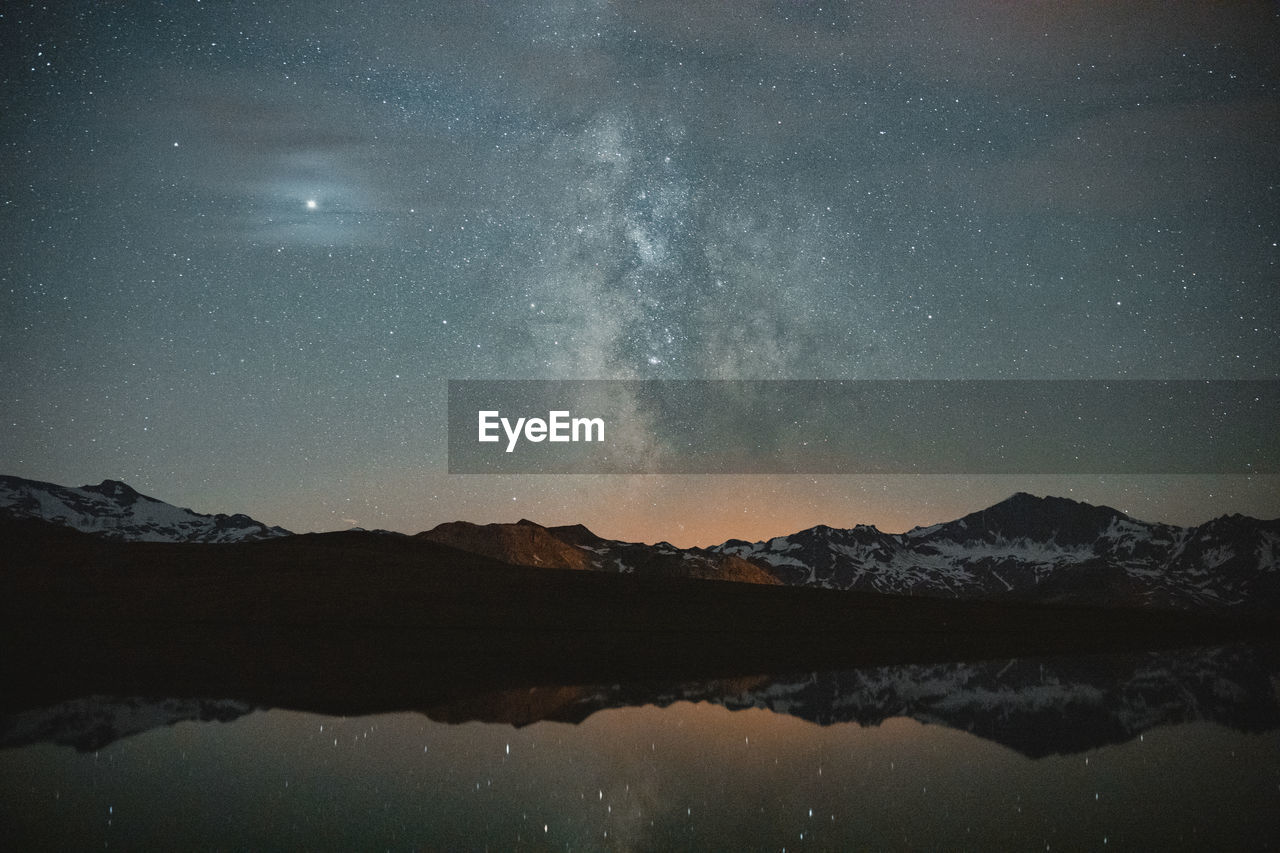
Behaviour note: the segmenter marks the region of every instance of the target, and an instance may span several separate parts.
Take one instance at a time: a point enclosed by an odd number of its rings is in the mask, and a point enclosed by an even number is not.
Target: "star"
[[[308,210],[316,210],[318,207],[318,203],[316,199],[306,199],[305,205]]]

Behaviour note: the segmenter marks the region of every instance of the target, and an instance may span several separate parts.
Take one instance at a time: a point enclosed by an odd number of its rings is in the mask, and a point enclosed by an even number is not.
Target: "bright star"
[[[318,205],[317,201],[314,199],[308,199],[305,203],[306,209],[313,210],[317,209]]]

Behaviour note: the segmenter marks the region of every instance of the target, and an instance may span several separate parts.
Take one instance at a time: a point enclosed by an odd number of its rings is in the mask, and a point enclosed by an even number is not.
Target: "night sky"
[[[416,532],[446,520],[582,522],[608,537],[693,544],[774,536],[819,523],[896,530],[953,518],[1023,490],[1110,504],[1145,519],[1193,524],[1227,512],[1280,516],[1280,476],[448,476],[444,462],[447,379],[600,378],[831,379],[1280,378],[1280,12],[1267,2],[626,2],[179,2],[5,4],[0,19],[0,412],[0,472],[73,485],[120,478],[147,494],[204,512],[241,512],[299,531],[365,526]]]

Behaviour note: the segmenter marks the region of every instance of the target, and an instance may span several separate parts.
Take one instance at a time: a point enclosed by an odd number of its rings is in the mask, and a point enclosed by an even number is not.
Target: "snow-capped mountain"
[[[683,577],[831,588],[916,596],[1067,603],[1108,606],[1204,609],[1237,608],[1273,612],[1280,607],[1280,520],[1262,521],[1232,514],[1190,528],[1140,521],[1109,507],[1019,493],[1002,502],[952,521],[893,535],[864,524],[845,529],[819,526],[762,542],[731,540],[711,548],[678,548],[664,541],[653,545],[604,539],[580,524],[548,528],[523,519],[515,524],[445,523],[416,537],[514,564],[666,577]],[[225,543],[288,536],[290,532],[241,515],[205,515],[144,496],[122,482],[107,480],[95,486],[68,487],[0,475],[0,517],[41,519],[113,539],[137,541]]]
[[[1039,498],[1021,492],[1000,503],[950,522],[890,535],[867,525],[844,529],[820,526],[762,542],[728,541],[712,549],[766,567],[788,584],[900,594],[969,598],[997,598],[1110,605],[1178,607],[1238,607],[1273,608],[1280,605],[1280,520],[1260,521],[1240,516],[1225,516],[1192,528],[1136,520],[1114,509],[1053,497]]]
[[[246,541],[290,535],[289,531],[279,527],[271,527],[242,514],[204,514],[177,507],[139,493],[121,481],[105,480],[99,484],[73,488],[10,476],[0,476],[0,517],[41,519],[108,538],[131,541],[216,543]]]

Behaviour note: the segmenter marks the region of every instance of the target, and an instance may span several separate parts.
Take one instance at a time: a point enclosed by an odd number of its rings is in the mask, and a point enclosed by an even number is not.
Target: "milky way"
[[[1183,524],[1231,511],[1280,516],[1276,477],[840,478],[449,477],[444,470],[444,385],[449,378],[1236,378],[1280,379],[1280,196],[1280,25],[1273,3],[994,3],[645,2],[265,4],[189,2],[9,4],[0,18],[3,270],[0,304],[0,470],[73,485],[116,477],[163,499],[207,511],[243,511],[288,528],[388,527],[412,531],[449,519],[586,521],[610,535],[692,542],[783,533],[801,524],[875,522],[891,528],[952,518],[1021,489],[1064,494]]]

